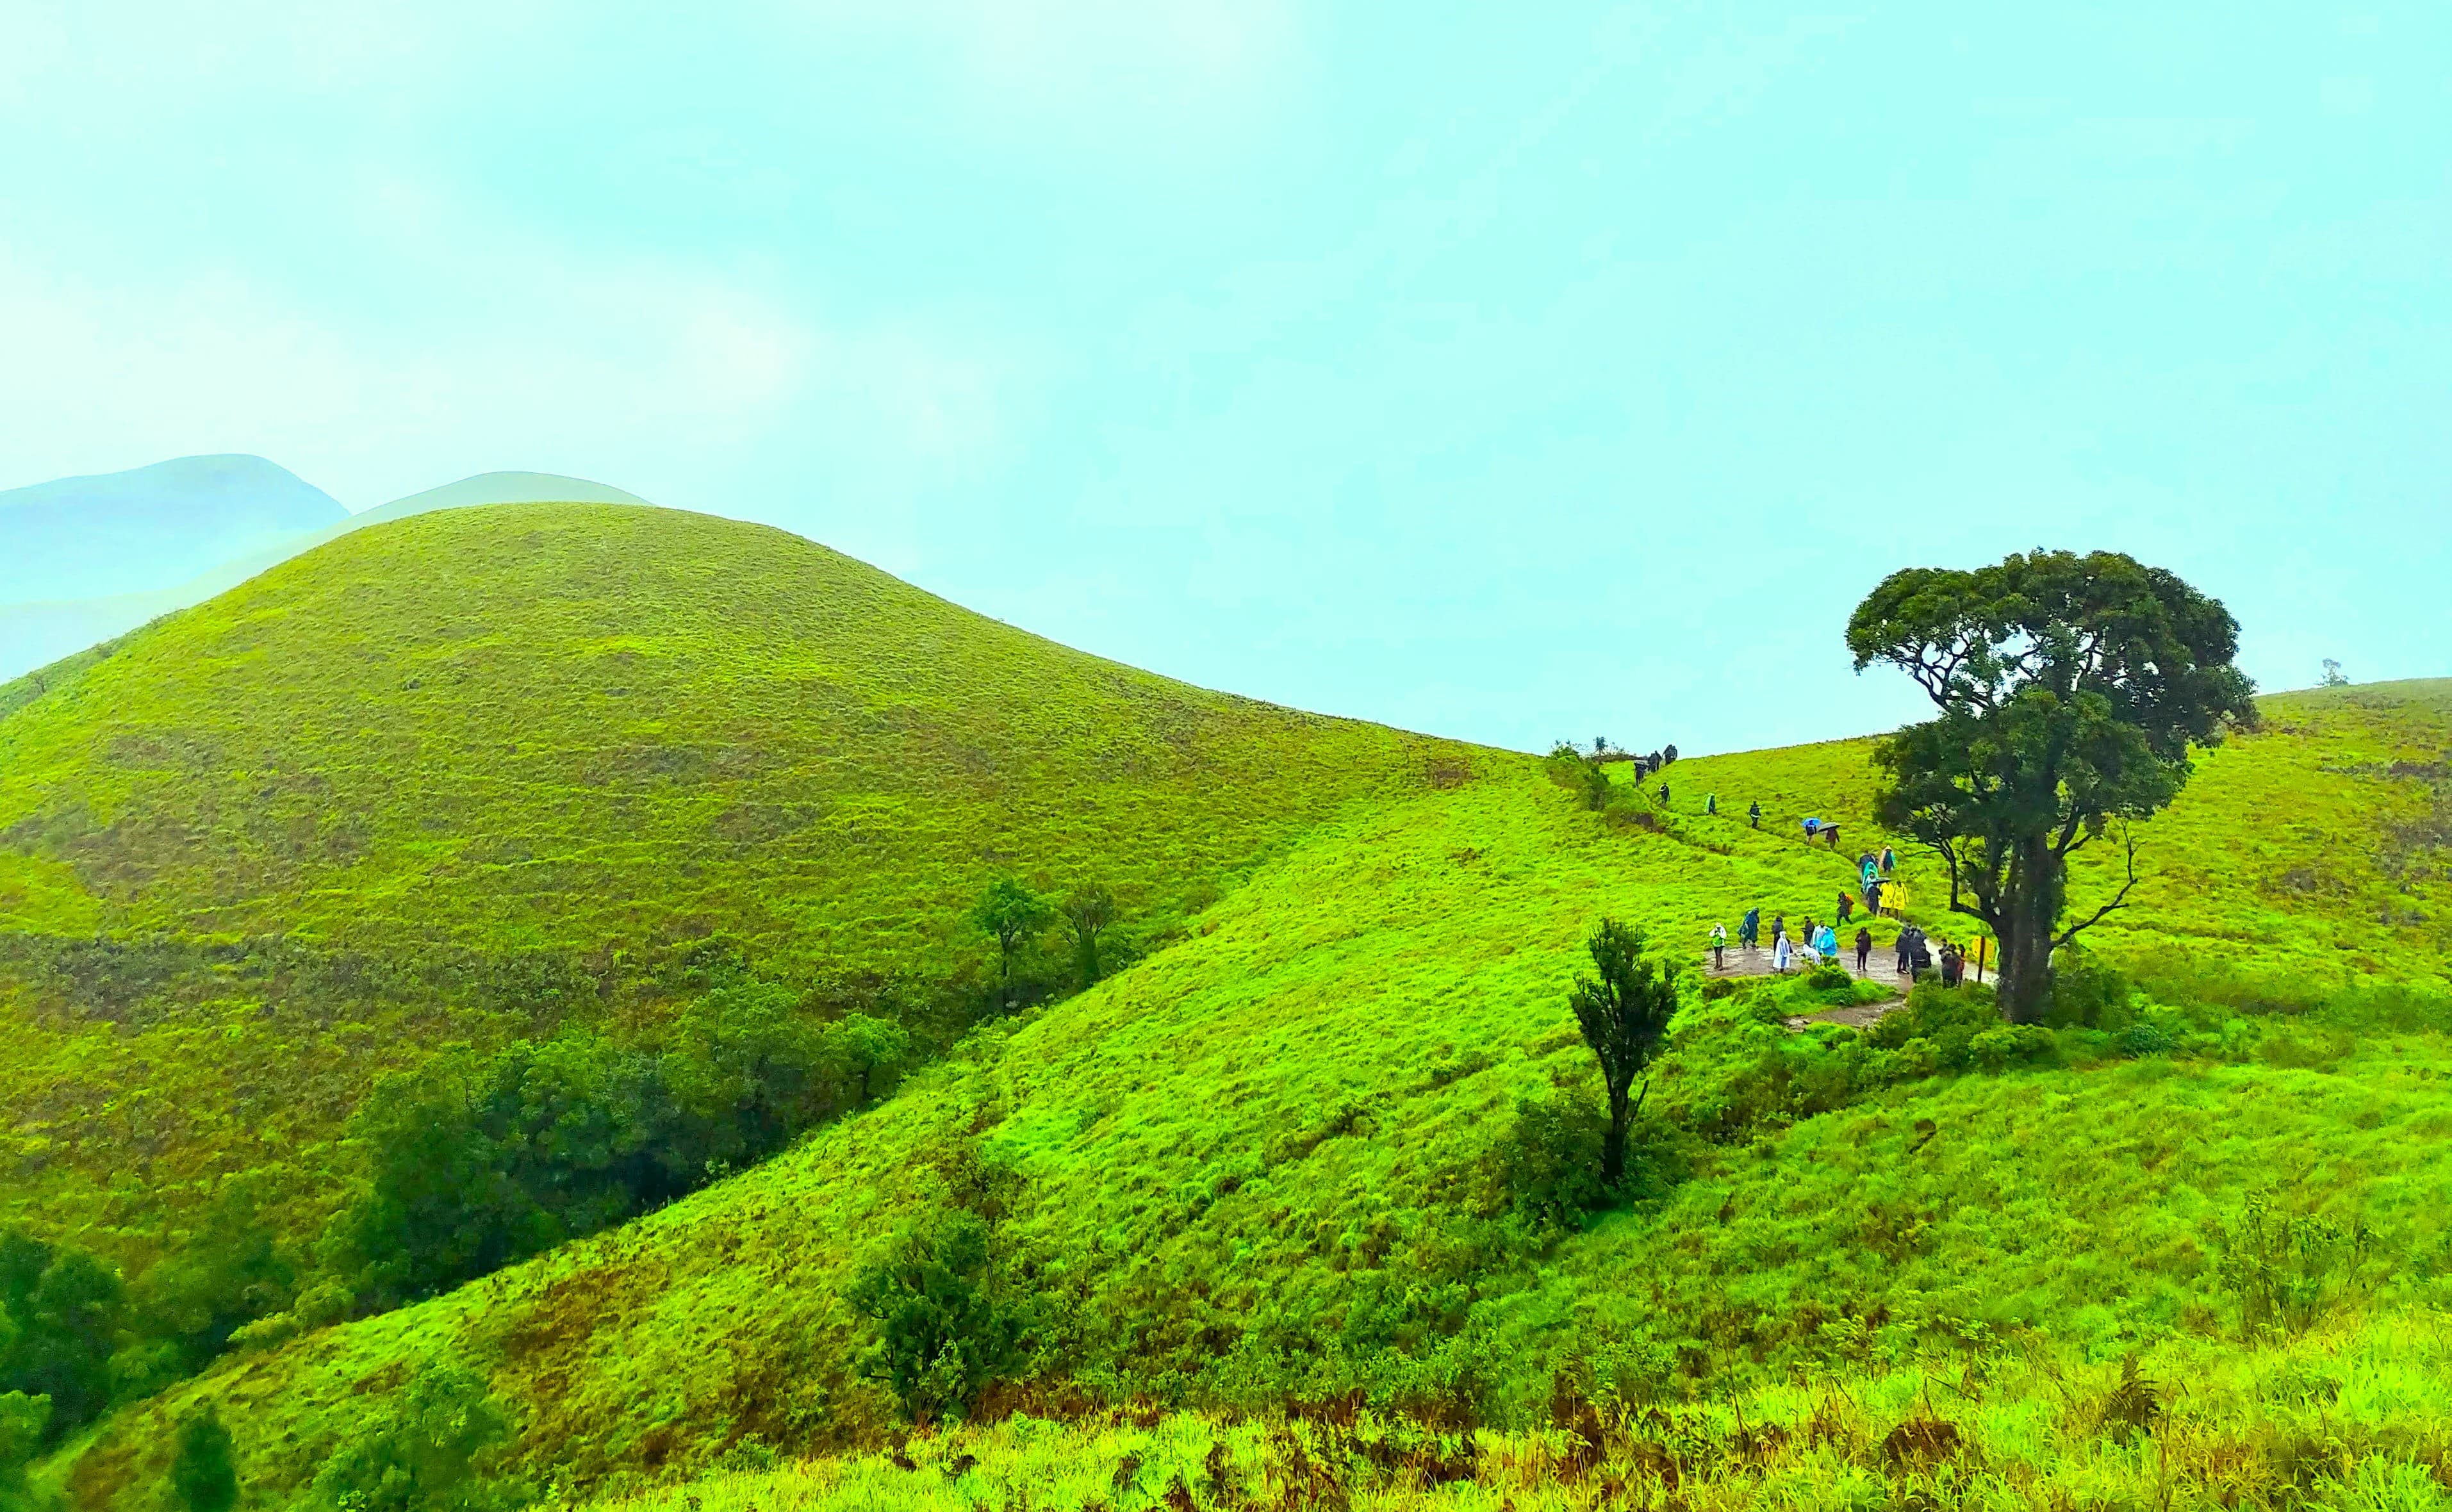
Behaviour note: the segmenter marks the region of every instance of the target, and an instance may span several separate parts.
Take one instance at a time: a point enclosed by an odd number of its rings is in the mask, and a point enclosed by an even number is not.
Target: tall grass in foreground
[[[1367,1509],[1802,1508],[2316,1508],[2411,1512],[2452,1505],[2452,1319],[2421,1312],[2251,1346],[2189,1336],[2114,1361],[2087,1361],[2042,1345],[1941,1358],[1880,1374],[1814,1374],[1710,1404],[1668,1406],[1560,1399],[1551,1426],[1518,1433],[1458,1432],[1360,1413],[1228,1421],[1193,1414],[1117,1414],[1068,1424],[1023,1416],[920,1435],[891,1454],[736,1469],[594,1504],[604,1512],[852,1512],[856,1509],[1329,1508]]]

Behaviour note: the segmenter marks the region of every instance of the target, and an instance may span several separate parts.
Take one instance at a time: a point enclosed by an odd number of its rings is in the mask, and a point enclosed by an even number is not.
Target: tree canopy
[[[2128,823],[2167,806],[2192,774],[2191,750],[2218,742],[2228,723],[2253,719],[2252,684],[2233,664],[2239,626],[2224,607],[2170,573],[2119,554],[2036,551],[1971,571],[1921,568],[1893,573],[1854,611],[1846,635],[1858,671],[1879,660],[1902,668],[1928,693],[1939,714],[1885,740],[1875,757],[1886,775],[1879,817],[1934,848],[1951,874],[1950,909],[1984,920],[2000,939],[2002,1004],[2013,1021],[2041,1016],[2051,951],[2126,904],[2138,876]],[[2105,835],[2118,822],[2126,863],[2123,885],[2091,912],[2064,926],[2067,856]]]

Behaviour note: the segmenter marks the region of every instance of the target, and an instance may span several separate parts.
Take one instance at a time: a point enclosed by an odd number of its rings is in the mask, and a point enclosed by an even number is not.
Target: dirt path
[[[1895,952],[1876,949],[1864,972],[1857,972],[1852,950],[1842,950],[1839,961],[1852,978],[1886,988],[1893,994],[1888,999],[1873,1003],[1846,1005],[1809,1014],[1790,1016],[1785,1022],[1791,1031],[1800,1031],[1814,1023],[1829,1023],[1860,1028],[1869,1027],[1903,1004],[1908,980],[1895,971]],[[1772,952],[1767,948],[1730,947],[1725,952],[1725,967],[1712,969],[1708,950],[1703,957],[1704,974],[1710,979],[1772,976]]]

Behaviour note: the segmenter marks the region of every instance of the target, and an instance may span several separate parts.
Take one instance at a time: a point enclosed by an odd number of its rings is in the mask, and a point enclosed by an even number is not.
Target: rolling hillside
[[[2452,1006],[2442,971],[2447,684],[2429,682],[2268,698],[2265,729],[2207,756],[2197,785],[2145,840],[2165,878],[2103,945],[2146,985],[2041,1040],[1889,1039],[1780,1024],[1816,1000],[1796,985],[1694,994],[1650,1095],[1644,1198],[1586,1224],[1557,1217],[1553,1186],[1594,1078],[1563,998],[1592,920],[1612,912],[1683,943],[1748,905],[1816,913],[1848,865],[1790,832],[1796,809],[1849,816],[1867,793],[1861,742],[1692,761],[1671,768],[1671,812],[1638,823],[1588,813],[1529,760],[1485,759],[1471,780],[1343,815],[1202,914],[1192,936],[1088,992],[982,1035],[891,1102],[657,1214],[426,1303],[237,1358],[108,1426],[70,1473],[89,1502],[141,1506],[162,1472],[168,1420],[209,1398],[238,1431],[244,1475],[270,1505],[306,1482],[333,1443],[433,1364],[478,1369],[510,1414],[516,1466],[567,1488],[632,1486],[741,1451],[857,1452],[900,1441],[893,1400],[859,1368],[866,1327],[847,1298],[857,1275],[904,1236],[968,1213],[1037,1296],[1046,1351],[1018,1405],[1061,1415],[1135,1401],[1241,1413],[1359,1401],[1433,1423],[1541,1426],[1567,1402],[1690,1414],[1597,1445],[1660,1485],[1684,1453],[1744,1501],[1767,1414],[1788,1456],[1878,1500],[1885,1476],[1998,1473],[2004,1486],[2151,1499],[2155,1472],[2103,1407],[2128,1379],[2203,1379],[2204,1397],[2122,1397],[2205,1425],[2160,1472],[2311,1487],[2452,1449],[2452,1424],[2418,1383],[2442,1365],[2440,1309],[2452,1302],[2452,1160],[2445,1149]],[[2262,1355],[2220,1343],[2241,1325],[2228,1262],[2252,1197],[2361,1239],[2360,1259],[2313,1292],[2321,1330]],[[959,1470],[869,1462],[722,1486],[719,1506],[857,1483],[955,1498]],[[2336,1392],[2322,1463],[2290,1446],[2307,1390]],[[1963,1420],[1927,1459],[1899,1423]],[[1758,833],[1735,815],[1756,795],[1780,816]],[[1194,1447],[1235,1431],[1193,1422]]]
[[[263,471],[331,507],[291,509],[284,525],[245,532],[202,533],[195,523],[156,519],[168,506],[132,517],[114,547],[127,557],[93,575],[35,575],[25,602],[0,602],[0,680],[41,669],[172,612],[203,602],[273,566],[354,530],[434,510],[507,502],[561,501],[644,503],[623,490],[584,480],[528,472],[497,472],[479,475],[351,514],[270,463],[250,458],[194,459],[99,480],[69,480],[23,492],[49,497],[65,485],[109,483],[198,463],[247,465],[223,469],[248,475]],[[208,496],[186,501],[184,507],[209,520]],[[102,533],[81,539],[81,550],[93,551],[114,538]],[[194,482],[218,484],[221,473],[209,471]],[[267,482],[264,490],[278,495],[282,485]]]
[[[886,1002],[911,1011],[974,988],[988,950],[966,915],[987,881],[1011,872],[1053,887],[1102,881],[1121,898],[1120,944],[1152,944],[1320,822],[1464,778],[1486,756],[1459,746],[1207,693],[1075,653],[959,609],[835,553],[772,529],[637,505],[543,504],[437,511],[354,532],[109,648],[0,691],[0,1018],[7,1026],[0,1210],[140,1261],[172,1197],[227,1170],[275,1168],[310,1212],[329,1195],[327,1142],[372,1075],[449,1038],[489,1042],[581,1018],[651,1020],[710,957],[734,957],[824,1007]]]

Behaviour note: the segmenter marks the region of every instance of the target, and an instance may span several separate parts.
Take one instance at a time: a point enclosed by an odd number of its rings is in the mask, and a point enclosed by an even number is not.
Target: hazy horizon
[[[2452,309],[2452,124],[2439,85],[2452,16],[2414,3],[2361,10],[2079,8],[1995,18],[1930,6],[1682,15],[1595,4],[1522,19],[1261,4],[929,4],[889,9],[827,4],[608,22],[578,7],[11,12],[0,119],[17,151],[0,195],[0,320],[18,354],[1,381],[0,485],[227,451],[263,456],[357,510],[494,469],[565,473],[667,504],[779,524],[1050,638],[1186,680],[1289,704],[1522,748],[1563,737],[1739,750],[1892,725],[1918,706],[1902,678],[1849,676],[1839,631],[1857,598],[1897,565],[1978,562],[2038,544],[2128,549],[2225,599],[2245,626],[2243,664],[2270,688],[2307,685],[2329,656],[2360,681],[2452,671],[2444,581]]]

